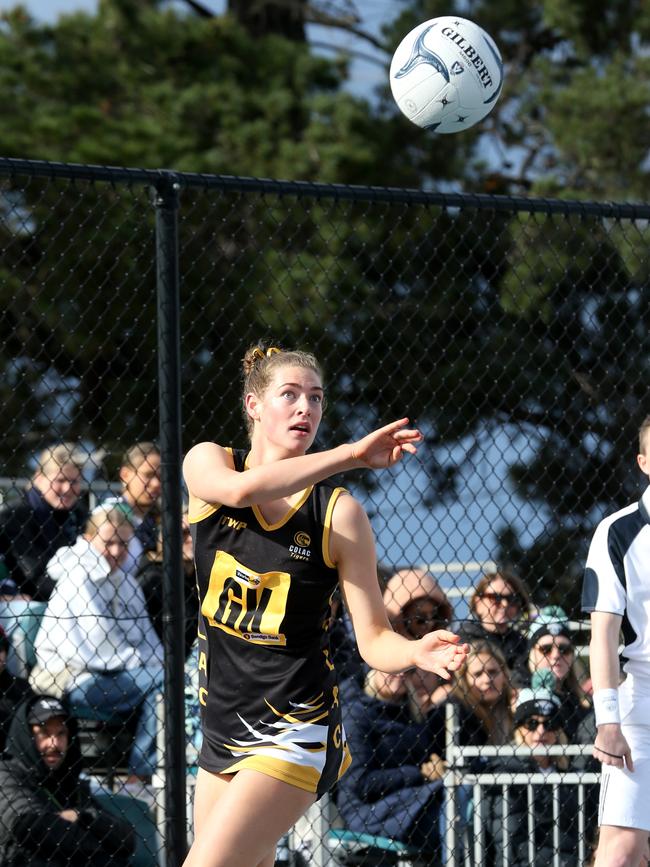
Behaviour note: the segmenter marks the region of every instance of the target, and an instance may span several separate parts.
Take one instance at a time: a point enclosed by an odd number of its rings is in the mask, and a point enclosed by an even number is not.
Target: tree
[[[629,450],[644,408],[644,373],[648,350],[648,230],[646,222],[573,213],[516,213],[501,199],[492,210],[414,204],[268,194],[211,193],[182,190],[183,355],[187,445],[214,429],[225,443],[240,438],[241,418],[222,409],[236,406],[242,346],[263,334],[310,346],[325,357],[332,386],[326,435],[347,436],[374,419],[408,411],[426,429],[432,449],[423,497],[452,499],[462,493],[460,474],[437,460],[434,449],[466,441],[483,429],[515,424],[530,437],[533,458],[513,463],[512,477],[522,495],[552,514],[544,533],[530,544],[513,527],[496,523],[501,548],[493,553],[517,565],[536,584],[575,608],[577,576],[591,526],[603,509],[635,495]],[[6,14],[0,36],[0,94],[11,109],[0,116],[0,150],[4,155],[342,183],[555,194],[622,199],[645,196],[648,170],[640,159],[648,118],[639,111],[645,83],[647,13],[614,3],[601,18],[577,0],[563,4],[474,3],[470,15],[496,37],[507,63],[506,91],[486,123],[460,136],[424,134],[399,115],[387,95],[377,107],[345,93],[346,64],[315,56],[299,34],[258,33],[231,15],[204,15],[194,1],[183,15],[163,3],[102,0],[98,14],[63,17],[53,28],[37,27],[23,11]],[[12,180],[5,190],[0,234],[4,255],[0,268],[2,393],[10,424],[4,439],[8,465],[29,436],[36,443],[50,434],[84,436],[110,447],[156,432],[153,225],[150,191],[138,185],[112,188]],[[419,20],[454,10],[448,4],[409,2],[384,34],[386,50]],[[605,135],[613,80],[621,82],[619,124]]]

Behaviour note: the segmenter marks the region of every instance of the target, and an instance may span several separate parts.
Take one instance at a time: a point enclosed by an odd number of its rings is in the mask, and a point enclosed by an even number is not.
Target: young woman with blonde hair
[[[411,641],[391,630],[378,586],[375,547],[369,521],[361,505],[343,489],[325,481],[334,474],[355,469],[383,469],[397,464],[405,454],[414,454],[423,436],[401,418],[352,443],[309,454],[321,421],[324,394],[321,369],[313,354],[258,345],[249,349],[244,358],[243,407],[251,445],[241,452],[206,441],[192,448],[184,462],[203,623],[199,661],[204,735],[195,799],[195,838],[185,867],[272,867],[277,840],[346,769],[350,758],[340,718],[339,693],[326,635],[330,597],[340,582],[361,654],[370,667],[394,673],[416,666],[447,677],[461,665],[466,649],[454,634],[442,629]]]

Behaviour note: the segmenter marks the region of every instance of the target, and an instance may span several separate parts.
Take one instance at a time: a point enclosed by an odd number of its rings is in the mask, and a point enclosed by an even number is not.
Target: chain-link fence
[[[368,670],[356,653],[346,612],[338,601],[330,625],[353,767],[281,844],[278,864],[576,864],[588,861],[595,832],[593,770],[584,754],[593,736],[579,580],[591,531],[602,514],[639,497],[642,486],[634,461],[638,426],[648,411],[648,207],[331,186],[0,160],[1,397],[4,409],[1,616],[8,655],[2,726],[8,752],[0,783],[5,801],[26,762],[36,769],[33,792],[16,791],[2,811],[0,846],[25,846],[19,826],[25,796],[78,811],[72,845],[93,863],[180,864],[186,843],[186,790],[191,795],[199,743],[195,626],[198,608],[180,477],[180,454],[202,439],[245,448],[240,364],[246,348],[262,340],[312,350],[325,365],[327,406],[317,443],[323,447],[350,439],[382,422],[408,415],[426,437],[417,455],[386,474],[349,474],[342,482],[365,504],[376,535],[380,582],[393,626],[410,637],[449,622],[473,644],[467,669],[449,686],[413,671],[393,678]],[[49,734],[32,696],[10,722],[10,707],[26,696],[29,687],[64,702],[70,748],[56,773],[44,774],[45,752],[21,747]],[[59,863],[76,863],[71,854],[61,830]],[[28,836],[37,864],[41,842],[37,825]],[[573,745],[572,750],[530,753],[538,746]]]

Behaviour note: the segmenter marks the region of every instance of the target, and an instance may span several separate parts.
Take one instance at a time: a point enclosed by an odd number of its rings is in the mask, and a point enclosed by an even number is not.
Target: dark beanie
[[[547,608],[543,608],[535,619],[530,622],[528,629],[528,646],[529,650],[536,645],[544,635],[549,635],[554,637],[563,636],[572,641],[572,636],[569,626],[568,619],[563,609],[556,606],[552,606]]]

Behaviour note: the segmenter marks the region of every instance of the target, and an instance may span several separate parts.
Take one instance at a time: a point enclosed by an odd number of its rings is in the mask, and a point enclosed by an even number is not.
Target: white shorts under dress
[[[647,693],[642,698],[634,688],[634,678],[629,678],[620,688],[619,693],[622,722],[622,732],[630,746],[634,767],[634,771],[607,765],[602,765],[602,772],[599,811],[599,825],[607,825],[634,828],[650,832],[650,717],[647,713],[648,709],[648,700]]]

